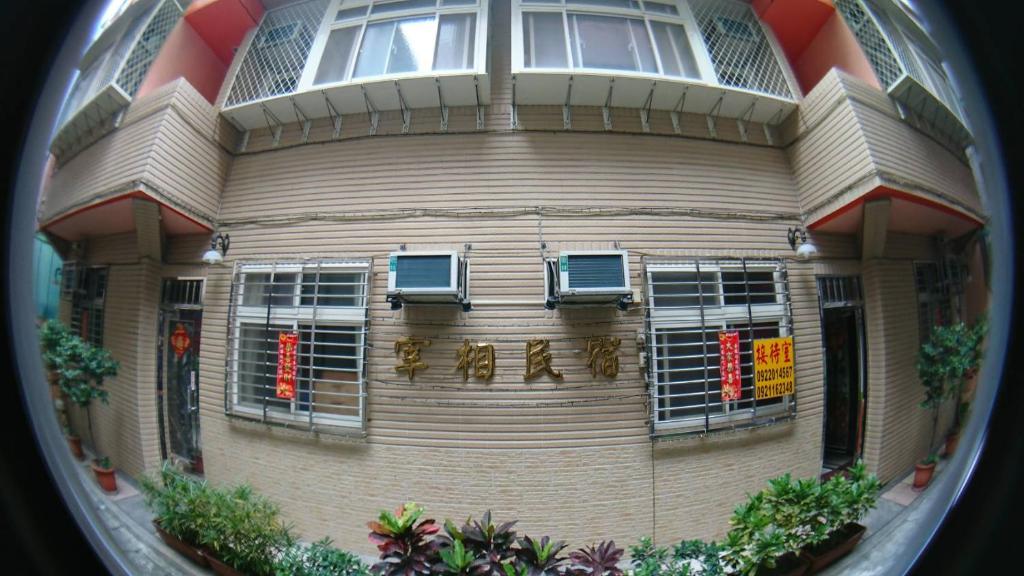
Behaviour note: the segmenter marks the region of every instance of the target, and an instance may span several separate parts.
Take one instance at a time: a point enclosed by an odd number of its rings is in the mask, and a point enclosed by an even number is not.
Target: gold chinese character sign
[[[396,354],[400,354],[400,359],[401,363],[395,366],[395,371],[400,373],[406,371],[410,382],[413,378],[416,370],[420,369],[424,370],[429,368],[428,364],[421,359],[421,347],[429,347],[431,343],[429,339],[416,338],[412,337],[403,337],[395,341],[394,347]]]
[[[488,380],[493,376],[495,363],[495,350],[492,344],[470,344],[469,340],[464,340],[463,344],[457,351],[458,362],[455,370],[463,370],[463,380],[468,380],[471,368],[475,378]]]
[[[529,340],[526,345],[526,371],[524,375],[524,380],[528,380],[540,375],[541,372],[545,372],[555,379],[562,379],[563,375],[560,371],[556,371],[552,368],[551,363],[552,356],[547,350],[550,341],[543,339]]]
[[[599,371],[605,377],[615,378],[618,374],[619,366],[618,349],[621,343],[621,339],[616,337],[591,337],[587,339],[587,348],[586,352],[588,356],[587,366],[591,369],[592,375],[596,377]]]

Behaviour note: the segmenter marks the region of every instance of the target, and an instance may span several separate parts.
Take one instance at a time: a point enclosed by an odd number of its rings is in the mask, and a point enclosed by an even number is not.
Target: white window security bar
[[[77,285],[72,295],[72,309],[70,327],[73,333],[81,335],[88,342],[96,346],[103,346],[104,310],[105,296],[109,271],[107,267],[82,267],[76,277]]]
[[[795,398],[791,395],[756,401],[754,392],[752,347],[755,339],[792,336],[793,328],[786,267],[782,260],[744,259],[667,259],[647,258],[645,262],[646,324],[647,367],[651,399],[652,430],[654,434],[675,433],[705,433],[718,429],[739,428],[787,418],[795,414]],[[717,333],[723,330],[739,331],[741,382],[741,397],[737,400],[722,401]]]
[[[365,421],[365,364],[368,324],[367,300],[369,292],[370,262],[361,260],[338,261],[316,260],[299,262],[248,263],[236,265],[231,295],[225,387],[225,411],[230,415],[267,423],[331,433],[363,428]],[[276,391],[279,335],[283,332],[298,334],[294,398],[278,398]]]

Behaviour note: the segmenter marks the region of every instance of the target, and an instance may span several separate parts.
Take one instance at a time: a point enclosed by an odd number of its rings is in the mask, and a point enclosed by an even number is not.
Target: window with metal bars
[[[76,276],[77,286],[72,295],[71,329],[86,341],[96,346],[103,346],[104,304],[108,273],[108,268],[104,267],[79,268]]]
[[[228,339],[229,348],[224,409],[231,415],[263,421],[330,431],[332,427],[361,427],[364,421],[365,405],[364,365],[367,329],[368,261],[315,261],[298,263],[243,264],[236,267],[231,294],[231,316]],[[279,397],[277,392],[278,346],[280,334],[294,334],[297,339],[294,398]]]
[[[166,306],[201,306],[203,302],[203,279],[165,278],[162,283],[161,298],[161,303]]]
[[[652,417],[655,431],[705,432],[714,429],[742,426],[765,418],[791,415],[796,407],[790,395],[769,399],[755,400],[752,348],[754,340],[793,335],[786,270],[782,261],[745,259],[725,260],[701,260],[645,260],[647,307],[647,347]],[[739,399],[722,401],[719,361],[719,331],[738,331],[739,341],[741,385]]]
[[[936,262],[916,262],[914,266],[915,270],[915,281],[918,305],[919,341],[922,345],[929,340],[932,330],[937,326],[944,326],[950,324],[952,312],[949,297],[942,286],[939,267]]]

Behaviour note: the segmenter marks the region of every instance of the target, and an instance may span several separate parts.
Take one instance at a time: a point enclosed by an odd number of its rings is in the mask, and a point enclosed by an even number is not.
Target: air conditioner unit
[[[450,304],[460,304],[467,312],[470,308],[469,285],[469,259],[460,258],[456,251],[392,252],[389,256],[389,265],[387,299],[393,309],[399,309],[405,303]]]
[[[546,285],[547,289],[546,307],[550,309],[563,304],[615,305],[624,311],[633,300],[629,277],[628,252],[624,250],[610,251],[561,251],[557,260],[547,260],[545,268]]]

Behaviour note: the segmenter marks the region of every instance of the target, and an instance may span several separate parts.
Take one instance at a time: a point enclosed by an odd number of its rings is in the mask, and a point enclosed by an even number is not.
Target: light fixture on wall
[[[218,233],[212,237],[209,250],[204,253],[202,257],[202,262],[209,264],[218,264],[222,262],[228,250],[230,242],[229,235]]]
[[[806,260],[817,254],[817,248],[812,242],[808,240],[806,230],[797,227],[788,229],[787,235],[790,246],[795,250],[798,257]],[[800,245],[797,249],[797,240],[799,239]]]

